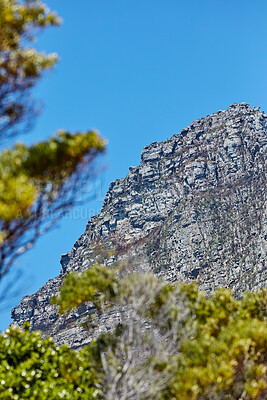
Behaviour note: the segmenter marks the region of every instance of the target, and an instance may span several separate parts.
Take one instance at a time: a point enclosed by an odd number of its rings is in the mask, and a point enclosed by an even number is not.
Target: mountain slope
[[[62,268],[59,276],[49,281],[35,295],[23,297],[20,305],[12,309],[12,317],[19,326],[26,320],[30,320],[32,329],[40,329],[47,334],[52,334],[58,343],[65,342],[76,349],[113,325],[117,310],[110,314],[101,316],[93,332],[87,332],[78,324],[90,311],[90,305],[66,316],[58,318],[55,307],[49,304],[50,297],[56,294],[66,273],[71,270],[80,271],[97,262],[109,265],[123,262],[125,273],[132,271],[150,271],[169,280],[189,281],[197,278],[200,288],[209,292],[220,286],[233,288],[236,296],[240,296],[247,289],[255,289],[266,285],[267,277],[265,262],[267,238],[266,187],[267,115],[245,103],[230,105],[226,111],[221,111],[196,121],[188,127],[164,142],[153,143],[142,150],[140,166],[131,168],[126,178],[111,183],[103,204],[100,214],[90,219],[83,235],[79,238],[70,252],[61,257]]]

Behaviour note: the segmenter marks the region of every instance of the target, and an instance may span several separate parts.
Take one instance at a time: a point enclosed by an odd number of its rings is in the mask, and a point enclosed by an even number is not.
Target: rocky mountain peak
[[[20,325],[26,320],[30,320],[32,329],[40,329],[47,334],[52,334],[58,343],[67,342],[73,349],[83,345],[113,324],[114,315],[102,316],[95,331],[87,332],[78,324],[90,311],[90,304],[77,312],[59,318],[55,307],[49,304],[49,299],[56,294],[66,273],[72,270],[81,271],[96,262],[110,265],[126,261],[126,271],[150,271],[171,281],[178,280],[184,281],[197,280],[201,289],[210,292],[220,286],[232,288],[237,297],[245,290],[258,288],[266,284],[267,278],[265,262],[267,238],[266,188],[267,116],[257,107],[251,108],[247,103],[231,104],[225,111],[221,110],[197,121],[165,141],[152,143],[142,149],[140,166],[130,168],[126,177],[111,183],[104,200],[100,214],[91,218],[87,224],[85,232],[76,242],[72,250],[61,258],[62,267],[59,276],[47,282],[37,293],[23,298],[20,305],[11,310],[14,323]]]

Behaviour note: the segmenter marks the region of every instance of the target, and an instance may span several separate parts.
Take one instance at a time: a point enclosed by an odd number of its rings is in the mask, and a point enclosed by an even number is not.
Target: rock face
[[[62,268],[59,276],[48,281],[37,293],[23,298],[20,305],[12,309],[12,319],[19,325],[29,319],[33,330],[38,329],[53,336],[57,343],[66,343],[75,349],[87,343],[100,332],[111,328],[116,318],[116,310],[109,314],[100,316],[94,331],[87,332],[79,324],[90,312],[90,304],[64,317],[58,317],[55,306],[50,305],[49,299],[57,293],[64,277],[70,270],[81,271],[96,262],[108,265],[125,261],[125,273],[132,271],[150,271],[171,281],[179,280],[184,281],[197,280],[201,289],[210,292],[218,287],[230,287],[238,297],[247,289],[256,289],[266,285],[267,275],[265,263],[267,242],[266,185],[267,128],[267,115],[245,103],[230,105],[227,110],[218,112],[194,122],[188,127],[164,142],[153,143],[142,150],[140,166],[130,168],[128,175],[123,179],[112,182],[106,195],[100,214],[91,218],[88,223],[84,234],[79,238],[70,252],[61,257]]]

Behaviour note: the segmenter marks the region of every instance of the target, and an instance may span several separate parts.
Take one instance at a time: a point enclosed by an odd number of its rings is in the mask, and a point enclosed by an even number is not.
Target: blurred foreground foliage
[[[93,177],[93,168],[92,163],[97,155],[103,151],[105,146],[104,140],[95,131],[81,132],[74,134],[64,131],[59,131],[57,135],[48,140],[29,146],[20,143],[9,149],[4,149],[0,155],[0,278],[6,274],[17,256],[21,254],[31,247],[38,237],[53,226],[58,219],[74,204],[81,191],[86,185],[89,179]]]
[[[65,347],[57,348],[50,339],[42,340],[38,333],[11,328],[0,337],[1,358],[0,377],[0,392],[3,399],[33,398],[48,399],[59,398],[84,399],[111,399],[208,400],[236,400],[265,399],[267,394],[266,372],[267,368],[267,289],[253,293],[247,292],[240,301],[234,298],[229,290],[219,289],[209,297],[198,289],[196,284],[166,283],[149,274],[132,274],[119,279],[117,271],[100,266],[96,266],[80,274],[71,274],[66,277],[59,296],[53,299],[53,304],[58,304],[61,313],[89,302],[96,306],[95,314],[91,318],[91,322],[115,313],[120,316],[110,331],[105,333],[78,352],[73,352]]]
[[[9,271],[17,257],[32,247],[36,240],[43,234],[55,225],[68,209],[76,203],[82,190],[84,190],[89,179],[94,177],[94,163],[96,156],[104,150],[105,143],[96,131],[77,132],[73,133],[62,130],[48,140],[27,146],[22,143],[12,143],[7,147],[7,140],[28,132],[38,112],[38,107],[32,97],[32,90],[46,71],[51,69],[57,63],[57,55],[38,51],[33,45],[39,33],[49,27],[59,25],[61,21],[57,14],[53,12],[40,0],[0,0],[0,142],[5,145],[0,153],[0,280]],[[8,293],[0,293],[0,299],[5,297]]]
[[[18,128],[24,126],[28,123],[28,118],[32,119],[34,109],[33,102],[30,97],[30,89],[38,82],[44,71],[50,69],[57,61],[57,56],[55,53],[49,54],[42,52],[38,52],[32,45],[36,38],[36,34],[48,27],[52,26],[56,26],[60,24],[60,18],[43,3],[38,0],[0,0],[0,138],[5,139],[18,133]]]
[[[131,346],[136,358],[131,365],[125,391],[130,391],[129,384],[138,385],[133,375],[140,374],[140,368],[144,370],[143,380],[149,379],[149,370],[152,366],[150,387],[142,392],[142,384],[135,398],[198,400],[215,399],[264,399],[267,393],[267,288],[255,293],[246,292],[241,300],[234,299],[230,290],[218,289],[209,297],[198,289],[196,284],[166,283],[152,275],[134,274],[119,279],[117,271],[100,266],[96,266],[80,274],[71,273],[66,277],[58,297],[53,299],[54,304],[58,304],[61,314],[71,308],[80,306],[88,301],[93,302],[98,313],[100,305],[103,313],[115,306],[121,310],[121,328],[108,336],[108,341],[113,347],[108,350],[112,355],[106,362],[113,362],[116,357],[116,348]],[[150,355],[139,364],[142,353],[136,344],[125,338],[122,333],[129,324],[133,324],[132,331],[136,335],[144,335],[145,351],[149,353],[149,346],[152,345]],[[127,361],[128,349],[125,354],[117,354],[124,361],[116,360],[113,378],[105,381],[111,386],[118,377],[119,372]],[[153,336],[146,335],[146,324],[157,333]],[[108,399],[113,398],[107,388],[102,389]],[[161,333],[162,335],[155,349],[149,340],[157,341]],[[143,329],[136,314],[145,319]],[[125,393],[121,393],[121,398],[133,398]],[[118,382],[117,391],[122,385],[122,378]],[[110,369],[104,372],[111,374]]]
[[[90,351],[93,346],[79,352],[72,351],[66,346],[57,347],[54,343],[51,338],[42,340],[40,332],[29,332],[27,322],[23,331],[10,326],[0,337],[0,399],[5,400],[15,399],[48,400],[69,399],[93,399],[97,393],[95,385],[98,379],[90,361]]]

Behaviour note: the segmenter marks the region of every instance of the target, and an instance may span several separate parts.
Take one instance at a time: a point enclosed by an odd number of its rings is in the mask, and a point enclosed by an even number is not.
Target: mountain
[[[85,232],[76,242],[72,250],[61,258],[62,267],[59,276],[50,280],[35,294],[23,298],[19,306],[12,309],[12,317],[15,324],[21,326],[24,321],[29,320],[33,330],[38,329],[52,336],[59,345],[64,342],[73,348],[79,348],[101,332],[111,328],[116,318],[116,310],[100,316],[93,331],[87,332],[80,325],[92,308],[90,304],[59,318],[55,306],[49,305],[50,298],[57,294],[63,278],[70,271],[82,271],[97,262],[107,265],[119,264],[123,266],[122,273],[134,271],[149,271],[170,281],[180,280],[185,281],[197,280],[201,289],[210,292],[219,287],[231,287],[238,298],[247,289],[254,290],[267,284],[267,275],[265,263],[267,238],[266,187],[267,117],[258,107],[251,108],[247,103],[230,105],[227,110],[218,112],[196,121],[164,142],[155,142],[144,148],[141,155],[141,164],[137,167],[130,167],[126,177],[111,183],[105,198],[100,214],[91,218],[87,224]]]

